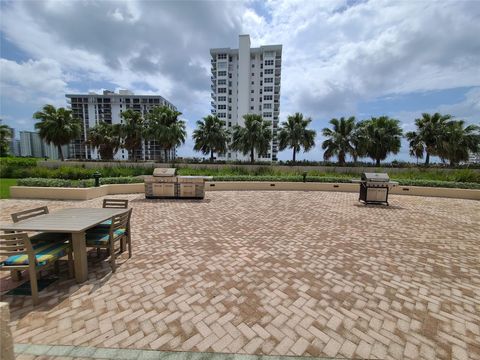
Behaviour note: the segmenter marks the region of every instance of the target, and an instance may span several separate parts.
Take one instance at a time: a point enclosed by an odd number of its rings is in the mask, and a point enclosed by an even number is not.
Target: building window
[[[274,60],[265,60],[265,66],[270,66],[274,65]]]
[[[226,117],[226,113],[219,113],[217,114],[219,118],[225,118]]]
[[[226,101],[226,96],[219,96],[218,99],[218,101]]]
[[[267,103],[265,104],[264,105],[264,109],[271,109],[272,108],[272,104],[271,103]]]
[[[223,80],[218,80],[217,84],[220,85],[226,85],[226,79],[221,79]]]
[[[274,70],[275,69],[265,69],[264,73],[267,75],[268,74],[273,74]]]
[[[227,62],[219,62],[218,65],[218,69],[225,70],[227,69]]]
[[[218,105],[218,109],[221,110],[226,110],[226,105]]]
[[[252,80],[251,85],[254,85],[254,81],[253,82]]]
[[[272,113],[270,112],[264,112],[263,115],[263,117],[272,117]]]
[[[264,95],[264,100],[272,100],[273,98],[273,96],[271,95]]]
[[[251,106],[250,109],[253,110],[254,110],[254,106]]]
[[[251,91],[252,95],[254,92],[253,88]]]
[[[227,58],[227,54],[218,54],[218,57],[216,57],[220,60],[226,60]]]
[[[255,64],[252,63],[252,68],[255,68]]]
[[[273,78],[266,78],[264,79],[265,83],[273,83]]]
[[[227,72],[225,71],[218,71],[218,76],[226,76],[227,74]]]
[[[273,92],[273,86],[265,86],[264,89],[265,92]]]
[[[218,93],[226,93],[227,91],[227,89],[225,88],[218,88]]]
[[[254,98],[252,98],[249,100],[253,102],[254,100]]]

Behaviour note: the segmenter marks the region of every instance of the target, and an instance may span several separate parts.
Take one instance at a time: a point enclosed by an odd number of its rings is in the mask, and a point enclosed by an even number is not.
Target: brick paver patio
[[[203,351],[250,354],[322,356],[343,358],[414,359],[480,359],[480,201],[403,196],[391,196],[391,206],[364,206],[356,202],[357,194],[325,192],[209,192],[203,201],[145,200],[142,195],[125,195],[116,197],[130,199],[133,210],[133,258],[123,256],[114,275],[105,259],[98,260],[93,251],[89,259],[89,281],[80,285],[65,277],[40,293],[42,303],[34,308],[29,297],[3,296],[2,300],[10,303],[15,343],[66,345],[107,348],[153,349],[168,351]],[[102,199],[81,202],[1,200],[1,222],[9,221],[9,213],[47,204],[52,212],[63,207],[99,207]],[[3,290],[13,284],[3,277]]]

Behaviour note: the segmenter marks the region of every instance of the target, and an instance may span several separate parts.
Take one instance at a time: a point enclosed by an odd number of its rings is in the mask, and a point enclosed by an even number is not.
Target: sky
[[[354,116],[359,120],[385,115],[398,119],[404,131],[414,130],[414,120],[424,112],[450,114],[469,123],[480,124],[480,1],[413,1],[350,0],[270,1],[114,1],[8,1],[0,0],[0,119],[18,131],[33,129],[32,114],[47,103],[66,107],[65,93],[128,89],[138,94],[160,94],[177,106],[187,124],[188,140],[178,151],[179,156],[203,156],[194,152],[192,136],[196,121],[210,113],[210,48],[229,47],[238,49],[238,34],[250,34],[252,47],[273,44],[283,44],[280,110],[280,122],[285,121],[288,115],[299,112],[312,119],[312,126],[317,132],[316,147],[308,153],[301,153],[298,159],[321,160],[323,156],[321,131],[332,117]],[[405,140],[401,152],[388,159],[410,160]],[[291,152],[287,150],[278,154],[281,160],[291,159]]]

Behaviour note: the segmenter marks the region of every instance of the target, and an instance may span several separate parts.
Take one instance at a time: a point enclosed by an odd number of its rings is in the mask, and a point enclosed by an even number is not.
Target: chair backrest
[[[27,233],[13,233],[11,234],[0,234],[0,259],[11,256],[20,255],[28,255],[30,264],[35,264],[35,256],[33,248]]]
[[[41,215],[50,213],[47,206],[42,206],[44,207],[40,207],[15,213],[11,214],[11,217],[14,223],[30,218]]]
[[[120,199],[104,199],[103,202],[103,208],[128,208],[128,200]]]
[[[128,227],[132,209],[130,209],[130,210],[126,212],[112,217],[112,221],[110,229],[111,234],[112,233],[118,229],[127,229]]]

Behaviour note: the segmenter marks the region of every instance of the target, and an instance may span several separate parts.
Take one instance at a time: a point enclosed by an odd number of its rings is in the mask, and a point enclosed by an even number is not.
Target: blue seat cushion
[[[107,246],[109,241],[109,229],[92,228],[86,232],[86,246]],[[114,241],[126,234],[126,229],[121,228],[114,231]]]
[[[103,222],[88,230],[89,231],[104,231],[109,230],[110,226],[111,226],[112,220],[110,219]]]
[[[67,254],[70,245],[68,243],[56,242],[49,242],[45,243],[38,243],[32,246],[37,253],[35,255],[36,265],[41,266],[45,265],[50,262],[55,261]],[[20,254],[18,255],[14,255],[9,257],[0,264],[2,266],[16,266],[29,265],[29,260],[27,254]]]
[[[56,242],[60,241],[63,242],[67,241],[71,239],[71,235],[68,233],[56,233],[46,232],[42,232],[29,237],[32,243],[43,242]]]

